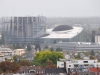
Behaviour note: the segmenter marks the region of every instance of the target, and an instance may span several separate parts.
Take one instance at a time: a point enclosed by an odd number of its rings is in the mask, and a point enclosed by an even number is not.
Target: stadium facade
[[[6,43],[12,43],[10,44],[19,43],[32,43],[38,41],[39,37],[44,36],[42,35],[46,34],[46,17],[42,16],[35,17],[31,16],[27,16],[29,17],[8,17],[10,18],[6,17],[3,17],[2,20],[2,25],[5,36],[5,39]]]

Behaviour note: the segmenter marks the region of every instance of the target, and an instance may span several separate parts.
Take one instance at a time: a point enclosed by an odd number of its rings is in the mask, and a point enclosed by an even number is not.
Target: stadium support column
[[[23,39],[24,39],[23,36],[23,16],[22,18],[22,27],[21,25],[22,29],[22,42],[24,42]]]
[[[9,30],[11,30],[11,26],[10,29],[8,29],[8,27],[9,25],[12,26],[10,25],[10,22],[7,16],[7,18],[5,18],[5,25],[4,26],[5,26],[5,30],[6,32],[5,32],[6,33],[5,36],[8,36],[6,37],[7,43],[9,43],[9,32],[11,32]],[[6,26],[5,26],[6,25]]]
[[[12,16],[11,18],[10,24],[11,28],[11,35],[13,35],[13,31],[12,24],[13,26],[12,22],[13,24],[12,20]],[[9,26],[9,25],[8,24],[8,26]]]
[[[18,16],[17,18],[17,44],[18,42]]]
[[[26,35],[27,39],[26,37],[27,43],[29,43],[29,39],[28,41],[29,37],[28,38],[29,34],[29,30],[28,27],[29,29],[28,24],[28,15],[27,17],[27,21],[26,24],[27,22],[26,26],[27,34],[26,33],[27,37]]]
[[[13,42],[14,38],[14,28],[13,17],[11,19],[11,26],[12,32],[11,30],[12,34],[11,36],[12,38],[11,37],[12,41],[10,42]]]
[[[12,37],[15,37],[13,36],[14,34],[14,21],[12,17]]]

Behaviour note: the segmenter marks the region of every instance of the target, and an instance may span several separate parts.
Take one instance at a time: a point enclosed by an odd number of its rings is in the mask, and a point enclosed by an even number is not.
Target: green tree
[[[62,48],[57,48],[56,51],[62,51]]]
[[[52,61],[53,64],[56,64],[59,59],[60,58],[64,58],[63,54],[59,52],[54,52],[53,50],[53,52],[49,50],[44,50],[35,54],[37,55],[34,57],[34,60],[38,60],[37,61],[42,64],[46,62],[48,60]]]
[[[48,49],[48,45],[47,44],[44,48],[44,49]]]
[[[34,60],[30,63],[33,65],[37,66],[41,66],[41,63],[38,62],[40,61]]]
[[[55,39],[53,44],[56,44],[57,42]]]
[[[37,52],[38,48],[40,52],[41,50],[41,48],[39,43],[38,43],[36,44],[35,45],[35,49]]]
[[[13,56],[13,58],[14,62],[18,62],[17,56]]]
[[[56,65],[53,64],[51,60],[50,62],[49,58],[45,63],[45,68],[56,68]]]
[[[51,46],[50,51],[54,51],[54,48],[52,47]]]
[[[90,54],[90,59],[95,59],[95,56],[91,55]]]
[[[18,43],[14,45],[13,45],[15,49],[19,49],[22,48],[20,44]]]
[[[90,54],[92,55],[96,55],[95,54],[94,50],[91,50]]]
[[[14,62],[5,61],[0,63],[0,68],[2,72],[3,70],[3,73],[16,73],[17,72],[19,67],[18,64],[17,64]]]
[[[25,66],[30,66],[32,64],[30,62],[26,60],[22,60],[20,63],[20,65]]]
[[[86,42],[90,42],[90,38],[88,37],[85,38]]]
[[[25,60],[25,58],[21,56],[17,55],[14,55],[13,58],[14,62],[19,63],[22,61],[20,60]]]
[[[27,47],[27,51],[31,51],[32,49],[30,44],[28,44]]]

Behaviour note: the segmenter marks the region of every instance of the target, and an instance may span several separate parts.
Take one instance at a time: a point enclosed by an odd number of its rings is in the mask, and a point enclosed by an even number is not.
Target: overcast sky
[[[85,17],[96,16],[100,16],[100,0],[0,0],[0,17],[5,16],[33,16],[31,15],[35,16],[42,15],[48,17]]]

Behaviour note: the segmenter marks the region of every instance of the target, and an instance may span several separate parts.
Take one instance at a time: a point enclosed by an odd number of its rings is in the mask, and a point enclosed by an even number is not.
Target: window
[[[77,63],[76,65],[75,63],[74,67],[78,67]]]
[[[83,63],[88,63],[88,61],[83,61]]]
[[[61,66],[64,66],[64,64],[61,64]]]
[[[68,66],[71,67],[71,65]]]
[[[84,66],[89,66],[89,64],[84,64]]]

